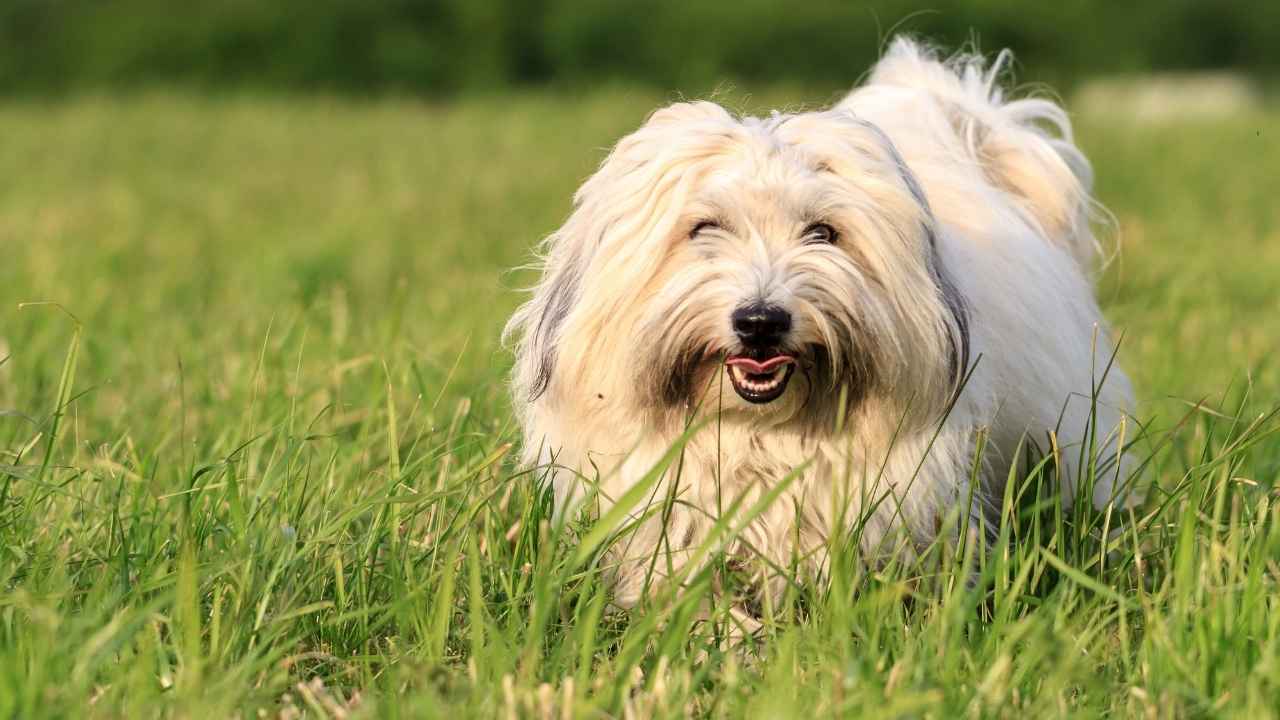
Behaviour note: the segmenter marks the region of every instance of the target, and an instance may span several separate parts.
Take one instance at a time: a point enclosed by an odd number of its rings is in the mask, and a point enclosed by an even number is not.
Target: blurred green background
[[[400,92],[440,95],[552,83],[575,85],[610,80],[702,91],[730,80],[845,87],[868,67],[885,37],[897,30],[920,34],[953,48],[974,40],[984,49],[1012,48],[1025,68],[1024,78],[1068,87],[1086,74],[1110,74],[1155,69],[1248,69],[1266,72],[1280,68],[1280,3],[1260,0],[1171,0],[1028,2],[1001,0],[939,0],[925,5],[897,0],[872,3],[814,0],[792,4],[764,0],[663,2],[590,0],[218,0],[178,4],[165,0],[6,0],[0,4],[0,92],[60,93],[83,88],[128,88],[178,84],[209,88],[316,90],[349,93]]]

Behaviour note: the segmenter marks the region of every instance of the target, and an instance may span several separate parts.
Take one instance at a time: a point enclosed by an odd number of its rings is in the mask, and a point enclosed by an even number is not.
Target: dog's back
[[[883,127],[917,173],[928,171],[920,165],[935,164],[953,180],[959,166],[983,174],[989,183],[1022,199],[1021,208],[1039,223],[1047,237],[1061,243],[1086,270],[1090,266],[1097,244],[1090,229],[1092,172],[1088,161],[1074,143],[1068,114],[1057,104],[1045,98],[1006,99],[999,80],[1012,56],[1003,52],[990,66],[978,55],[959,55],[944,61],[927,48],[911,40],[898,37],[874,68],[867,82],[842,101],[841,106]]]

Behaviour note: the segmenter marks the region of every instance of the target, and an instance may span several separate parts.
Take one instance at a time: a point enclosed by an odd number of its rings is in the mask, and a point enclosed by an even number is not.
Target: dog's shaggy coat
[[[980,523],[1026,441],[1052,449],[1068,503],[1087,464],[1106,469],[1092,487],[1094,504],[1112,503],[1127,472],[1117,458],[1132,392],[1114,354],[1087,276],[1095,257],[1090,166],[1072,141],[1068,119],[1058,106],[1045,99],[1005,100],[998,83],[1001,61],[989,69],[975,56],[941,61],[921,45],[899,38],[863,84],[828,111],[738,118],[711,102],[679,103],[658,111],[639,130],[621,140],[576,196],[572,216],[546,241],[541,282],[507,327],[516,344],[514,398],[523,430],[525,461],[548,469],[562,510],[587,496],[607,508],[642,479],[691,427],[679,459],[631,512],[639,527],[608,559],[618,604],[627,605],[683,567],[724,509],[745,495],[745,506],[785,480],[782,496],[724,546],[731,555],[821,573],[831,537],[853,533],[869,562],[926,546],[958,514]]]

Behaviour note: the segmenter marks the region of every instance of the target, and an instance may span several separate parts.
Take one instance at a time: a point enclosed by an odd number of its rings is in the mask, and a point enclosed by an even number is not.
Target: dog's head
[[[656,112],[642,128],[622,140],[576,195],[574,213],[548,241],[543,280],[508,328],[520,335],[516,384],[524,402],[602,401],[653,415],[683,414],[700,407],[755,422],[806,422],[832,428],[840,415],[870,401],[887,402],[911,416],[935,416],[945,405],[967,360],[965,309],[937,259],[935,224],[922,191],[887,137],[879,129],[842,110],[738,119],[714,103],[679,103]]]

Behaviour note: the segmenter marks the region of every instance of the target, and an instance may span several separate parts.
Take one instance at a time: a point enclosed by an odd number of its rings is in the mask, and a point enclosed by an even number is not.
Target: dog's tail
[[[1091,230],[1091,222],[1103,210],[1091,199],[1092,171],[1089,162],[1073,142],[1071,123],[1062,107],[1046,98],[1006,99],[1000,80],[1013,56],[1005,50],[989,66],[981,56],[964,54],[944,61],[923,45],[900,36],[892,44],[873,70],[866,86],[886,85],[928,91],[939,104],[968,159],[978,164],[993,183],[1020,199],[1025,211],[1039,223],[1051,240],[1062,245],[1086,268],[1099,247]]]

